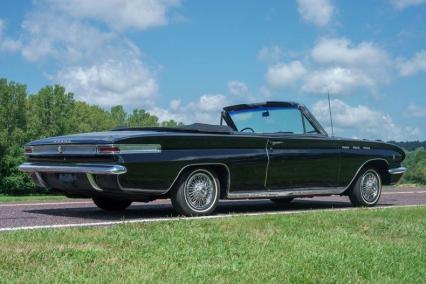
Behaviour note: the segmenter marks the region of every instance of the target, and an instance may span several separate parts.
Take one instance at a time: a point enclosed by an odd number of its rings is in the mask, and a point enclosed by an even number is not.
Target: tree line
[[[114,106],[107,110],[75,99],[73,93],[67,92],[64,87],[57,85],[44,87],[34,94],[29,94],[25,85],[0,78],[0,193],[15,194],[34,192],[42,192],[43,189],[35,188],[28,177],[24,174],[18,171],[18,166],[24,161],[23,150],[23,145],[29,141],[46,137],[77,133],[109,130],[119,126],[130,127],[143,127],[158,126],[173,127],[179,124],[174,120],[160,122],[158,118],[142,109],[135,108],[131,113],[127,113],[121,105]]]

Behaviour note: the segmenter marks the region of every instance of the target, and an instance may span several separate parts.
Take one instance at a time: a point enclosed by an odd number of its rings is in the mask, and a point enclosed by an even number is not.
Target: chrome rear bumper
[[[119,165],[92,164],[57,164],[35,163],[25,163],[19,166],[19,170],[23,172],[30,173],[80,173],[89,174],[112,175],[118,175],[126,173],[127,171],[126,167]]]

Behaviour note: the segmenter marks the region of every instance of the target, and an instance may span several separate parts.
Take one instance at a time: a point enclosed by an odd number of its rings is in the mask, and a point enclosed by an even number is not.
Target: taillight
[[[33,152],[33,147],[31,146],[25,146],[24,149],[24,153],[27,154],[32,154]]]
[[[102,154],[113,154],[120,153],[120,148],[116,146],[111,145],[107,145],[105,146],[97,146],[97,153]]]

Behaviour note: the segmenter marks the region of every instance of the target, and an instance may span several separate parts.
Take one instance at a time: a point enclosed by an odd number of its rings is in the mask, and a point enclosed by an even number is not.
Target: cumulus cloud
[[[370,42],[361,42],[358,44],[354,44],[349,40],[345,38],[322,38],[306,53],[303,63],[297,60],[290,63],[277,63],[268,66],[266,74],[266,80],[269,86],[273,88],[285,88],[290,86],[300,88],[303,92],[318,93],[347,94],[358,88],[367,88],[370,92],[375,93],[377,86],[390,82],[393,69],[393,61],[385,50]]]
[[[78,99],[103,106],[122,105],[130,107],[147,106],[152,106],[154,98],[158,90],[158,85],[151,71],[137,58],[133,58],[125,61],[109,60],[103,63],[85,67],[78,66],[65,68],[57,73],[55,79],[69,91],[73,92]]]
[[[92,26],[81,22],[66,15],[59,16],[49,11],[35,11],[26,15],[22,25],[22,54],[28,61],[38,61],[46,58],[50,58],[67,62],[75,62],[81,60],[89,60],[92,58],[96,58],[99,53],[103,53],[108,45],[114,39],[118,39],[115,35],[109,32],[103,32]]]
[[[141,30],[145,30],[149,28],[166,25],[168,22],[167,14],[172,7],[176,7],[180,4],[180,0],[104,0],[100,2],[96,1],[78,0],[47,0],[46,2],[57,9],[62,11],[75,17],[100,21],[106,24],[112,28],[120,30],[130,28]]]
[[[280,60],[283,56],[283,52],[279,46],[275,45],[271,47],[264,47],[260,49],[257,55],[257,59],[261,62],[268,63],[274,63]]]
[[[422,51],[417,52],[412,58],[408,60],[403,61],[405,60],[400,61],[399,66],[399,71],[401,76],[409,76],[421,71],[426,71],[426,50],[422,50]]]
[[[4,33],[5,29],[6,29],[4,20],[0,18],[0,51],[13,52],[19,50],[21,45],[20,44],[19,42],[10,38],[5,36]]]
[[[247,85],[243,82],[236,80],[232,80],[234,81],[229,81],[227,85],[228,86],[228,90],[231,95],[238,96],[247,96],[249,93],[249,89]]]
[[[352,106],[338,99],[331,100],[331,104],[333,115],[333,122],[339,135],[345,135],[352,134],[352,136],[361,138],[380,139],[387,141],[390,140],[398,140],[417,139],[421,130],[417,128],[401,126],[395,123],[389,115],[377,110],[370,109],[368,106],[360,105]],[[314,104],[312,110],[317,119],[330,130],[328,100],[321,100]]]
[[[221,94],[203,94],[198,100],[190,102],[184,105],[179,101],[175,100],[171,101],[168,109],[158,107],[154,107],[149,110],[149,112],[159,117],[160,120],[168,120],[172,119],[187,124],[198,122],[218,124],[220,120],[220,113],[223,107],[230,104],[227,98]]]
[[[281,63],[270,66],[269,67],[266,74],[266,79],[269,85],[274,88],[281,88],[286,87],[292,85],[299,80],[303,78],[303,76],[307,74],[307,70],[304,66],[300,61],[294,61],[287,64]]]
[[[357,87],[373,87],[375,84],[374,80],[369,77],[361,72],[358,71],[340,67],[334,67],[332,68],[316,70],[310,73],[305,79],[302,85],[301,89],[306,92],[327,94],[325,93],[336,94],[346,94],[352,90]]]
[[[319,27],[323,27],[329,24],[335,11],[335,9],[331,2],[327,0],[298,0],[298,11],[304,21],[311,23]]]
[[[152,107],[155,103],[159,88],[155,74],[158,67],[147,64],[143,59],[141,49],[130,40],[123,33],[125,29],[145,30],[150,28],[167,24],[169,11],[180,4],[180,0],[106,0],[101,2],[77,0],[42,0],[34,2],[34,7],[25,16],[21,26],[21,33],[16,41],[6,40],[3,35],[4,23],[0,19],[0,50],[10,50],[19,51],[25,59],[42,65],[47,64],[55,66],[58,70],[46,76],[54,82],[62,84],[70,91],[75,93],[76,97],[85,101],[107,107],[116,104],[120,104],[131,107]]]
[[[349,40],[345,38],[322,38],[317,43],[312,50],[311,55],[314,61],[323,64],[336,64],[348,66],[374,66],[386,64],[389,64],[389,57],[386,51],[376,46],[370,42],[362,42],[357,45],[354,44]]]
[[[416,6],[424,4],[426,4],[426,0],[392,0],[390,1],[393,7],[398,10],[402,10],[411,6]]]
[[[426,118],[426,107],[421,107],[417,105],[413,104],[410,104],[408,107],[406,112],[407,116],[411,117],[422,118]]]

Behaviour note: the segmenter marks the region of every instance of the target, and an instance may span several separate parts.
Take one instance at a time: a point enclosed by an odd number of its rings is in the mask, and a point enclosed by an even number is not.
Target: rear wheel
[[[95,197],[97,198],[93,198],[93,201],[97,207],[106,211],[119,211],[124,210],[130,206],[132,202],[133,201],[125,200],[117,200],[109,198],[103,198]]]
[[[215,173],[207,169],[202,168],[187,172],[181,177],[177,188],[172,192],[171,199],[173,207],[177,212],[186,216],[199,216],[211,214],[217,206],[219,198],[220,188],[220,183]]]
[[[285,205],[290,204],[293,200],[295,198],[288,197],[290,198],[275,198],[271,199],[271,201],[278,205]]]
[[[358,177],[349,195],[350,200],[353,206],[367,206],[369,207],[377,204],[381,195],[382,185],[380,176],[375,169],[369,168],[362,172]]]

